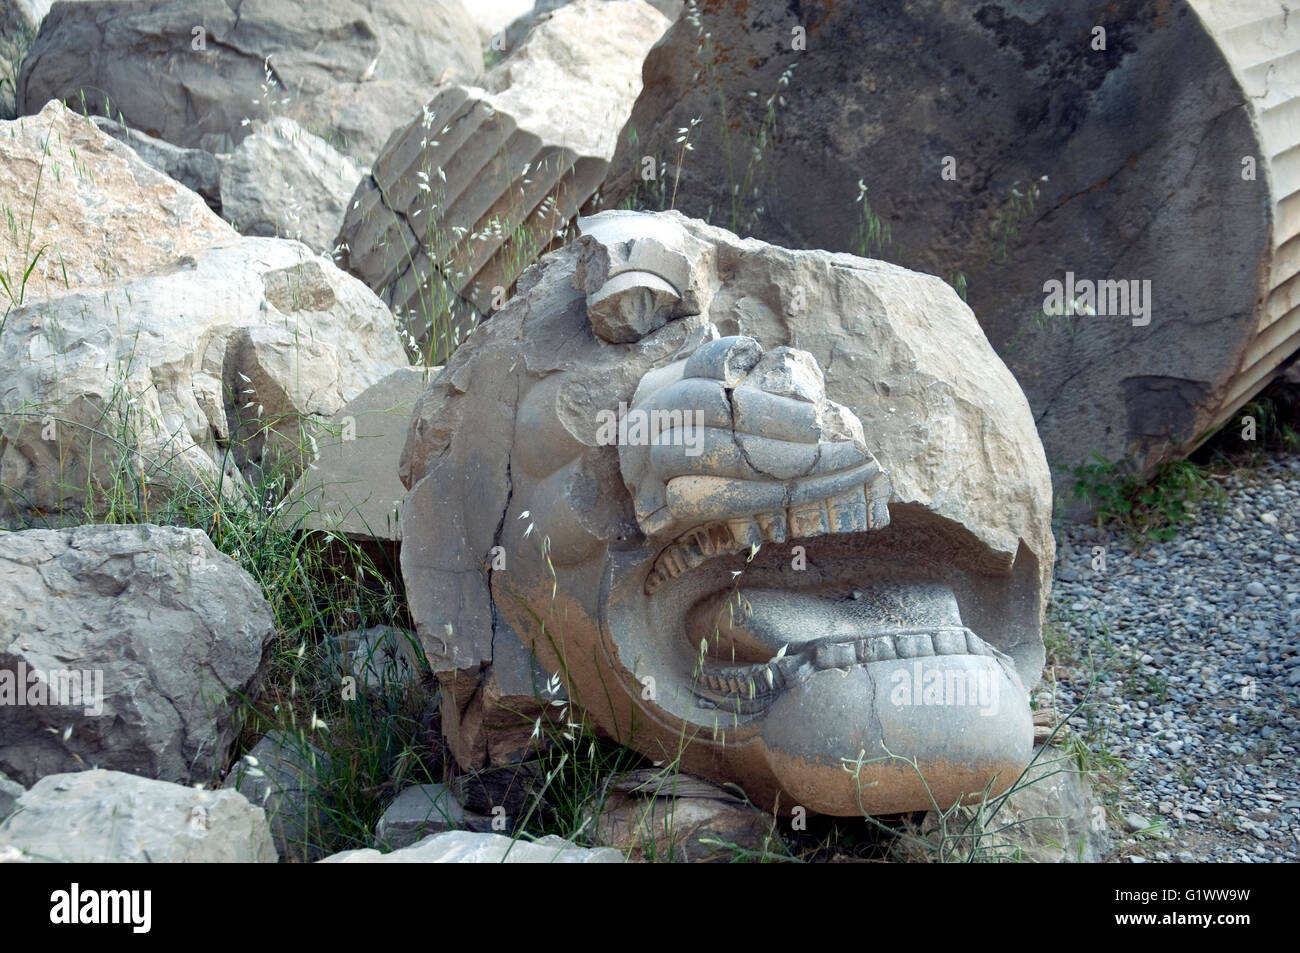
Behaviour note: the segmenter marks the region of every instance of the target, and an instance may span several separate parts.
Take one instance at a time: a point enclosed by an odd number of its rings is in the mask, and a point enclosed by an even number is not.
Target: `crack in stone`
[[[512,475],[512,454],[507,454],[505,478],[507,497],[493,535],[493,548],[500,546],[504,548],[503,539],[505,522],[510,511],[514,491]],[[495,571],[489,554],[489,560],[487,570],[487,580],[488,600],[491,616],[491,636],[489,650],[490,658],[495,659],[495,644],[500,622],[500,614],[493,594],[492,583]],[[516,395],[514,403],[516,414],[521,400],[522,383],[516,375]]]

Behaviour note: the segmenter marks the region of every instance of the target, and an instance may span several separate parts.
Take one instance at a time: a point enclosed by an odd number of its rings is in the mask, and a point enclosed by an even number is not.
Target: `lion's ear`
[[[579,220],[581,249],[573,280],[575,288],[585,293],[588,315],[594,333],[604,341],[619,344],[635,342],[675,319],[704,313],[711,295],[714,250],[712,246],[691,236],[674,219],[634,212],[612,211]]]

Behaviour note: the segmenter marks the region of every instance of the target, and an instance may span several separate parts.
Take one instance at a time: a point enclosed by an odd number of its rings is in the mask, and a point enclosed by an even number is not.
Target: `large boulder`
[[[331,251],[348,203],[364,172],[354,161],[285,116],[263,123],[255,124],[254,132],[240,143],[222,165],[220,176],[221,215],[246,235],[283,237],[300,240],[319,253]]]
[[[33,113],[52,99],[125,121],[130,126],[178,145],[228,153],[248,132],[245,121],[287,115],[364,163],[369,163],[393,129],[417,111],[433,86],[447,80],[473,82],[482,76],[482,55],[474,25],[458,0],[330,0],[304,5],[288,0],[246,0],[233,6],[224,0],[110,0],[106,2],[66,2],[50,10],[25,61],[17,86],[20,110]]]
[[[884,4],[729,0],[705,4],[678,20],[646,60],[644,89],[625,128],[603,197],[609,208],[630,200],[657,206],[666,179],[679,210],[790,247],[866,253],[944,277],[966,290],[970,306],[1029,398],[1049,459],[1061,472],[1096,453],[1143,471],[1188,449],[1244,397],[1234,378],[1241,366],[1300,346],[1300,312],[1291,306],[1298,259],[1288,250],[1299,227],[1285,210],[1299,182],[1288,162],[1300,135],[1292,117],[1300,57],[1289,53],[1299,26],[1275,5],[1202,2],[1025,5],[1017,2]],[[646,155],[660,165],[657,181],[641,180]]]
[[[235,736],[238,705],[255,688],[263,655],[277,631],[261,589],[233,560],[217,551],[203,531],[141,524],[128,526],[98,525],[0,534],[0,769],[26,786],[47,775],[95,766],[181,783],[209,783],[225,763]]]
[[[107,770],[90,770],[47,776],[19,798],[16,812],[0,829],[0,848],[11,861],[77,863],[274,863],[278,860],[263,810],[233,791],[209,791]]]
[[[0,228],[0,271],[8,288],[0,288],[0,312],[46,295],[94,289],[142,275],[210,245],[236,237],[236,233],[216,216],[198,196],[141,159],[133,150],[98,130],[92,123],[58,103],[50,103],[37,115],[0,123],[0,190],[13,216],[13,227]]]
[[[470,770],[526,757],[537,719],[556,714],[562,693],[605,735],[711,781],[738,783],[760,807],[847,815],[923,809],[992,786],[1005,790],[1028,761],[1033,735],[1026,690],[1038,681],[1044,658],[1041,628],[1054,556],[1049,472],[1026,399],[957,294],[939,278],[844,254],[780,249],[671,214],[608,212],[580,222],[584,235],[524,274],[519,295],[457,351],[417,404],[401,465],[404,484],[402,572],[417,632],[442,685],[442,726],[457,764]]]
[[[482,88],[446,85],[388,142],[349,204],[339,239],[339,264],[366,282],[406,321],[409,331],[424,344],[432,363],[441,361],[481,318],[500,307],[521,271],[566,235],[578,210],[595,194],[605,176],[618,133],[640,88],[641,61],[669,24],[666,18],[641,0],[579,0],[540,23],[523,44],[489,72]]]
[[[279,496],[310,461],[313,432],[350,399],[407,362],[390,313],[369,290],[297,241],[237,237],[180,258],[168,268],[107,288],[41,300],[10,312],[0,345],[0,517],[21,525],[78,518],[83,509],[96,511],[112,502],[159,505],[181,490],[211,497],[248,479],[258,484],[274,478]]]

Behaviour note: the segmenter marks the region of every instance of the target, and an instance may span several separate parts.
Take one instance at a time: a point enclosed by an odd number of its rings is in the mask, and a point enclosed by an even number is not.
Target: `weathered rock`
[[[12,811],[18,799],[25,791],[24,787],[11,779],[0,771],[0,821],[4,820]]]
[[[1030,9],[1016,3],[790,4],[782,0],[725,0],[681,17],[646,59],[645,86],[621,139],[602,198],[609,208],[671,182],[677,209],[785,246],[868,253],[965,284],[975,315],[1027,394],[1050,461],[1059,473],[1097,453],[1144,470],[1191,447],[1226,408],[1239,366],[1290,340],[1300,347],[1300,314],[1255,347],[1256,331],[1291,308],[1291,292],[1264,307],[1270,293],[1294,276],[1298,261],[1273,243],[1297,232],[1277,201],[1297,186],[1277,144],[1295,144],[1293,56],[1277,56],[1287,16],[1274,6],[1177,2],[1159,7],[1129,0],[1105,8],[1079,0]],[[1246,92],[1194,6],[1235,10],[1233,36],[1279,38],[1256,43],[1239,64],[1270,91],[1266,99]],[[1060,298],[1082,299],[1073,317],[1056,308],[1050,281],[1062,285]],[[893,234],[890,242],[874,241],[867,211]],[[640,181],[644,156],[658,160],[659,180]],[[1262,168],[1244,177],[1243,156]],[[687,126],[693,152],[678,143]]]
[[[1007,859],[1040,863],[1099,862],[1109,850],[1105,809],[1093,795],[1087,776],[1080,772],[1072,758],[1053,749],[1047,749],[1039,758],[988,826],[998,829],[988,846]]]
[[[405,127],[391,138],[350,201],[339,239],[339,264],[365,281],[407,322],[408,329],[438,361],[485,315],[499,308],[522,270],[569,232],[574,215],[600,188],[616,138],[640,86],[641,61],[669,22],[642,0],[580,0],[542,22],[519,48],[489,72],[483,88],[444,86]]]
[[[0,38],[7,39],[22,31],[35,32],[44,16],[48,13],[51,4],[50,0],[0,0]]]
[[[30,302],[42,296],[98,288],[141,275],[235,235],[193,192],[154,168],[115,139],[100,132],[91,122],[54,102],[35,116],[0,123],[0,194],[5,196],[16,226],[0,229],[0,275],[4,275],[9,289],[0,288],[0,308]],[[23,276],[34,259],[35,265],[25,283]]]
[[[49,12],[18,77],[18,100],[23,113],[38,110],[50,99],[59,99],[89,111],[123,118],[128,125],[181,146],[228,153],[249,132],[243,121],[287,115],[363,163],[369,163],[391,133],[427,98],[429,86],[446,81],[474,82],[482,76],[482,56],[477,33],[459,0],[322,0],[307,7],[288,0],[246,0],[234,7],[222,0],[112,0],[108,2],[70,2]]]
[[[88,770],[45,777],[19,798],[17,811],[0,829],[0,849],[16,849],[26,861],[70,863],[223,863],[276,862],[277,856],[263,810],[233,791],[209,791],[108,770]]]
[[[1026,401],[965,305],[941,279],[846,255],[784,250],[669,214],[606,213],[580,222],[585,235],[527,272],[519,295],[457,351],[417,404],[401,465],[404,484],[402,572],[418,634],[442,685],[442,726],[462,769],[502,764],[528,742],[534,719],[555,714],[547,671],[599,731],[656,759],[678,757],[685,773],[739,785],[757,806],[851,815],[923,809],[931,802],[912,768],[881,760],[886,737],[896,757],[917,759],[935,797],[952,802],[999,776],[1008,785],[1029,760],[1033,732],[1025,689],[1038,681],[1044,657],[1041,628],[1053,559],[1050,476]]]
[[[450,788],[443,784],[428,784],[409,787],[403,790],[385,810],[375,829],[375,841],[387,851],[407,847],[430,835],[450,830],[466,830],[481,833],[492,833],[493,818],[465,810],[456,799]]]
[[[316,779],[326,756],[316,747],[283,731],[271,731],[265,736],[230,769],[223,783],[223,788],[236,790],[254,804],[265,810],[277,851],[283,859],[300,862],[320,860],[325,854],[319,846],[335,826],[329,814],[320,806],[324,793]]]
[[[253,692],[263,654],[276,632],[267,601],[252,578],[197,530],[139,524],[130,526],[99,525],[0,534],[0,769],[27,786],[46,775],[96,766],[184,783],[211,781],[225,762],[237,728],[234,720],[241,697]]]
[[[372,849],[347,851],[325,858],[321,863],[620,863],[624,860],[620,852],[607,848],[582,848],[552,834],[532,842],[512,839],[501,834],[449,831],[428,836],[414,845],[384,854]]]
[[[253,133],[242,141],[221,168],[222,215],[245,235],[276,236],[300,240],[317,252],[330,252],[342,222],[348,202],[364,173],[351,158],[344,156],[323,140],[306,131],[292,119],[281,117],[256,125]]]
[[[295,485],[283,510],[284,521],[297,521],[303,529],[337,532],[356,539],[401,540],[400,509],[406,490],[398,478],[398,465],[414,405],[430,379],[441,369],[412,366],[396,370],[344,405],[316,435],[314,464]]]
[[[698,779],[683,777],[660,778],[660,772],[640,772],[623,779],[602,806],[593,838],[595,843],[617,849],[630,860],[672,860],[676,862],[699,862],[734,859],[736,848],[761,853],[771,847],[775,822],[772,816],[753,807],[726,790]]]
[[[184,256],[172,267],[107,289],[68,294],[10,312],[0,343],[0,516],[21,525],[60,519],[65,510],[78,523],[81,507],[103,506],[104,494],[145,491],[152,505],[166,501],[178,487],[210,497],[239,483],[240,472],[259,481],[267,473],[292,481],[306,464],[310,434],[350,399],[407,362],[388,311],[367,288],[297,242],[235,236],[229,242]]]
[[[98,129],[128,146],[149,165],[202,196],[209,208],[221,213],[221,183],[222,165],[227,156],[213,154],[201,149],[182,148],[133,129],[115,120],[100,116],[94,116],[90,119]]]
[[[521,816],[537,804],[543,778],[537,760],[519,761],[520,757],[530,749],[531,727],[528,739],[508,730],[493,736],[490,713],[482,725],[467,726],[456,718],[466,706],[452,706],[443,710],[440,697],[440,716],[446,711],[456,724],[456,735],[468,728],[471,733],[481,731],[488,739],[488,747],[493,756],[489,761],[500,766],[458,771],[449,784],[457,800],[469,810],[482,815],[504,818],[507,828],[512,831]],[[504,697],[489,679],[485,691],[488,698],[495,700]],[[489,711],[494,707],[491,701],[482,706],[481,710]],[[518,724],[511,725],[507,720],[507,729]]]

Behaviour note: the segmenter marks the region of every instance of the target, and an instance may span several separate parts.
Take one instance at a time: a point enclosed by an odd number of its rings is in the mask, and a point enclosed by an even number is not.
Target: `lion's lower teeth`
[[[695,528],[682,535],[659,554],[645,584],[645,593],[652,594],[666,581],[675,578],[713,558],[746,552],[765,543],[781,544],[792,538],[807,538],[834,533],[865,532],[883,525],[880,512],[875,514],[867,488],[860,486],[840,495],[754,516],[723,520]]]
[[[904,632],[874,635],[858,640],[818,643],[808,657],[788,656],[763,664],[730,667],[700,673],[698,688],[718,694],[758,698],[779,693],[803,674],[830,668],[845,669],[855,665],[881,661],[951,655],[974,655],[998,657],[999,653],[969,630],[956,627],[921,632]]]

